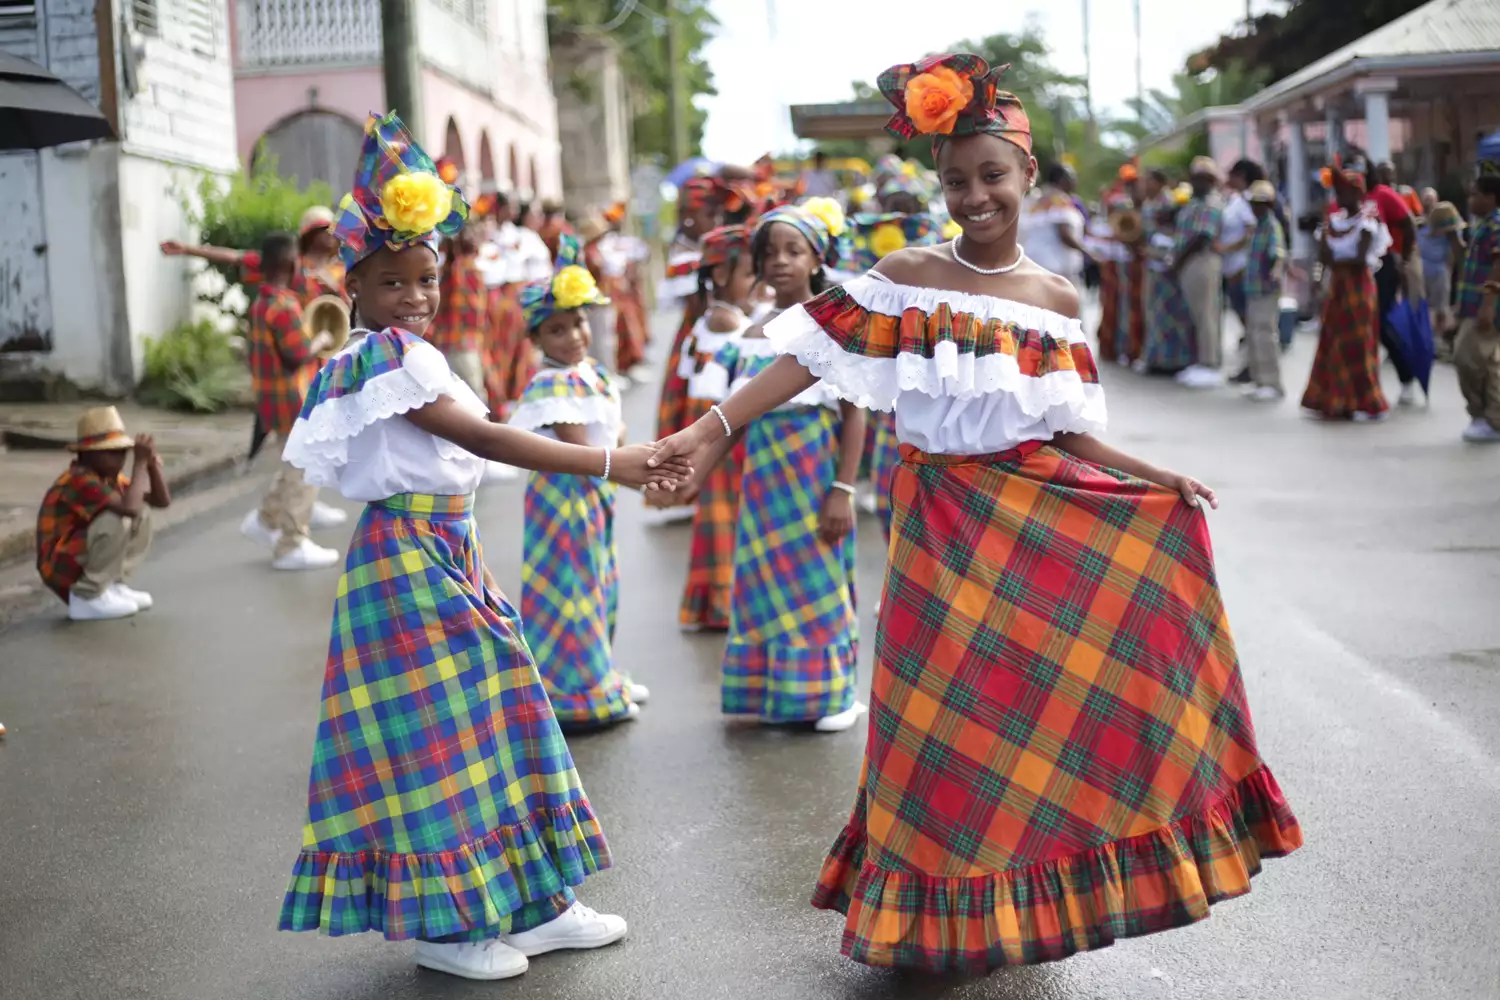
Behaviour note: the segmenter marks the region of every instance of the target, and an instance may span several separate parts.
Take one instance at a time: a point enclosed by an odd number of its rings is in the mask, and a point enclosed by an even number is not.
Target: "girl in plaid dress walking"
[[[603,479],[536,470],[529,476],[525,496],[521,613],[526,640],[537,661],[552,708],[563,726],[590,727],[637,717],[650,691],[616,671],[612,646],[619,590],[614,525],[616,485]],[[574,445],[613,447],[623,444],[625,431],[618,389],[606,368],[588,355],[592,337],[586,310],[607,301],[589,271],[580,265],[577,240],[563,235],[553,278],[525,286],[520,299],[529,333],[543,355],[542,367],[533,377],[508,423]]]
[[[1376,213],[1364,207],[1365,179],[1361,172],[1334,170],[1333,177],[1338,209],[1326,218],[1320,232],[1320,259],[1330,274],[1328,294],[1323,306],[1318,345],[1301,407],[1324,419],[1377,421],[1387,416],[1389,407],[1380,384],[1378,298],[1373,274],[1390,246],[1390,236]]]
[[[813,905],[844,913],[843,953],[866,964],[968,972],[1046,961],[1203,919],[1212,904],[1245,893],[1262,860],[1299,847],[1301,830],[1258,752],[1233,644],[1218,592],[1202,504],[1216,501],[1204,485],[1116,451],[1092,436],[1105,425],[1104,397],[1079,321],[1076,288],[1028,260],[1015,238],[1023,197],[1036,172],[1025,111],[978,56],[947,55],[891,68],[878,81],[897,111],[889,127],[900,138],[931,134],[948,207],[963,232],[953,243],[892,253],[868,275],[790,308],[765,328],[782,355],[708,416],[657,447],[660,461],[701,452],[822,380],[859,405],[895,409],[903,460],[892,484],[892,541],[877,635],[865,769],[851,816],[824,864]]]
[[[864,411],[840,399],[831,386],[818,383],[783,405],[750,423],[743,435],[743,470],[734,553],[730,627],[723,663],[722,710],[727,715],[753,715],[768,723],[812,722],[819,732],[838,732],[852,728],[866,707],[855,699],[858,630],[854,594],[855,563],[853,485],[864,443]],[[813,297],[814,280],[821,291],[823,266],[835,263],[840,216],[830,212],[821,217],[796,206],[772,209],[758,223],[753,242],[754,275],[767,281],[777,294],[773,312],[743,336],[727,343],[694,379],[693,390],[706,399],[721,401],[773,362],[777,354],[762,325],[786,309]],[[731,452],[732,436],[723,438],[703,463],[717,465]]]
[[[365,501],[336,594],[301,852],[295,863],[279,921],[283,930],[318,930],[333,936],[375,930],[390,940],[415,940],[418,964],[467,978],[496,979],[521,974],[529,957],[557,949],[600,947],[626,935],[623,919],[596,913],[575,900],[572,889],[611,860],[515,613],[487,572],[471,508],[487,460],[638,485],[675,485],[689,469],[647,470],[648,448],[583,447],[551,440],[486,420],[486,407],[423,337],[440,305],[437,240],[460,229],[468,210],[394,115],[369,120],[355,184],[337,224],[359,327],[347,345],[318,372],[290,435],[284,457],[314,484],[337,487],[348,499]]]

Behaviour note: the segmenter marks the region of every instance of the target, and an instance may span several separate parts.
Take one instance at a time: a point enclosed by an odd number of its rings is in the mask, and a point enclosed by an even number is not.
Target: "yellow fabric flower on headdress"
[[[890,254],[903,248],[908,244],[901,226],[895,223],[885,223],[876,227],[870,237],[870,248],[877,258],[882,259]]]
[[[962,228],[956,221],[950,218],[943,225],[941,232],[941,236],[943,240],[947,241],[955,239],[962,234]]]
[[[597,284],[592,274],[584,266],[572,265],[563,268],[557,272],[552,281],[552,295],[558,310],[572,310],[591,303],[598,298],[599,292]]]
[[[1172,200],[1175,205],[1180,206],[1184,205],[1193,197],[1193,190],[1190,184],[1183,182],[1176,187],[1172,192]]]
[[[843,211],[838,202],[831,198],[823,197],[815,197],[808,199],[799,206],[803,211],[817,219],[823,224],[831,238],[838,238],[845,230],[845,220]]]
[[[452,208],[452,189],[437,175],[428,171],[399,173],[386,182],[380,193],[381,210],[388,225],[398,233],[428,233],[447,218]]]

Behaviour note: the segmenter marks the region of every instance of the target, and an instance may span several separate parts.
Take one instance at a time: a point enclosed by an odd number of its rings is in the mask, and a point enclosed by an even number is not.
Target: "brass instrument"
[[[350,311],[348,305],[339,296],[326,294],[316,298],[305,307],[303,314],[303,334],[311,339],[324,332],[333,336],[333,345],[320,352],[319,356],[325,360],[332,357],[347,343],[351,329]]]
[[[1139,243],[1144,237],[1144,228],[1141,213],[1134,208],[1118,210],[1109,216],[1109,223],[1115,239],[1124,244],[1131,245]]]

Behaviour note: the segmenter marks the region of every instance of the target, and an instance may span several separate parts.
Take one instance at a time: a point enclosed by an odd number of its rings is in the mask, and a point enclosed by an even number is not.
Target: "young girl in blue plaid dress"
[[[281,929],[341,935],[374,930],[389,940],[415,940],[418,965],[475,980],[521,975],[532,957],[552,950],[601,947],[625,936],[625,921],[578,904],[572,892],[587,876],[610,866],[610,855],[514,612],[486,570],[472,507],[487,461],[640,485],[680,482],[686,462],[664,480],[647,471],[648,448],[585,447],[554,441],[488,421],[485,406],[424,336],[440,304],[437,240],[461,227],[468,209],[394,115],[369,120],[355,185],[336,227],[355,304],[356,328],[348,344],[319,370],[290,434],[284,458],[314,483],[368,504],[357,524],[336,595],[302,842],[280,913]]]
[[[650,691],[616,671],[612,646],[618,603],[618,579],[614,519],[617,485],[597,478],[538,471],[529,474],[525,497],[521,614],[526,640],[537,661],[554,712],[565,727],[590,727],[636,718]],[[588,356],[592,338],[586,308],[603,302],[596,289],[591,301],[572,308],[559,308],[548,281],[528,286],[520,295],[529,335],[544,355],[542,366],[533,376],[509,422],[513,426],[576,445],[611,448],[623,442],[625,432],[618,389],[606,368]],[[579,260],[576,240],[561,236],[556,273],[565,277]]]
[[[853,486],[864,444],[864,413],[821,382],[751,423],[745,431],[728,634],[722,669],[722,711],[728,715],[753,715],[768,723],[814,722],[817,731],[836,732],[851,728],[865,708],[855,698],[858,633],[854,589],[855,556]],[[787,307],[808,299],[823,285],[822,266],[834,258],[832,246],[842,219],[832,214],[822,218],[799,208],[779,208],[765,215],[756,230],[751,250],[756,272],[776,290],[776,308],[764,319],[767,323]],[[721,401],[776,360],[776,350],[759,324],[724,346],[689,386],[700,398]]]

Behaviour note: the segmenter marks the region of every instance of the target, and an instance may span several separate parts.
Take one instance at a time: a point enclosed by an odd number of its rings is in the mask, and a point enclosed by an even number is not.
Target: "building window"
[[[450,13],[456,18],[480,30],[485,29],[487,24],[487,0],[436,0],[436,5]]]
[[[19,2],[15,0],[0,0],[0,23],[13,25],[17,22],[34,22],[36,10],[36,4],[30,0]]]
[[[160,20],[158,4],[158,0],[131,0],[132,23],[136,31],[144,35],[160,36]]]

